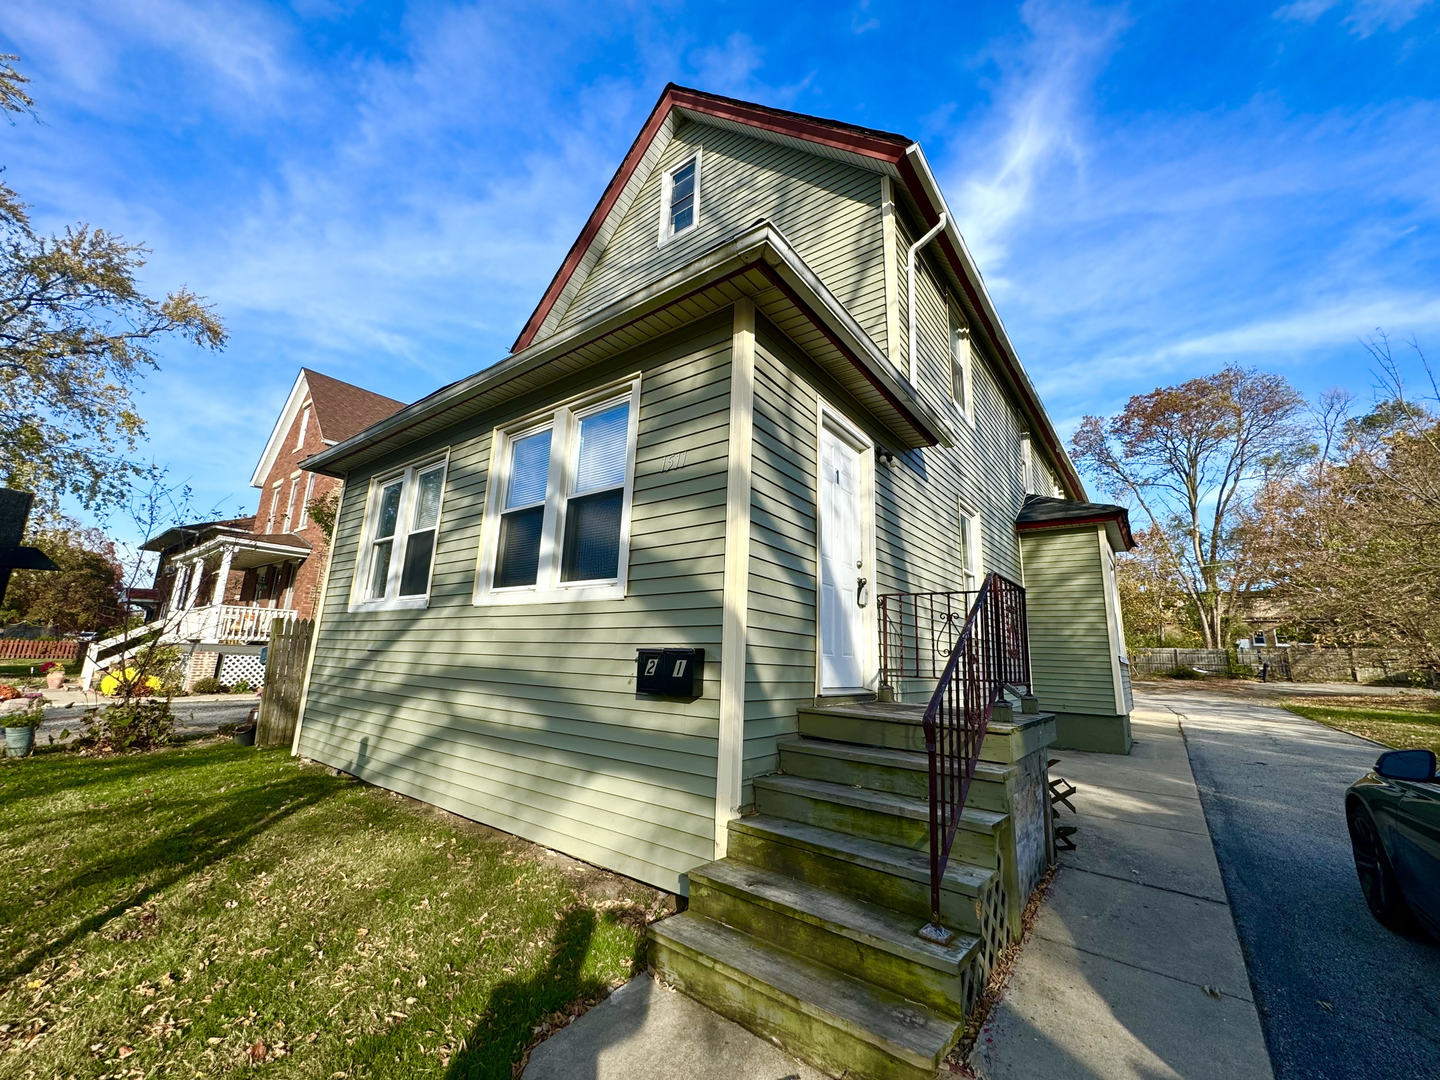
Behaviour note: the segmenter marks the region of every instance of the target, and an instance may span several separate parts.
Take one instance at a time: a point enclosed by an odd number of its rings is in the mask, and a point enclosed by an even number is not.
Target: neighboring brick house
[[[261,491],[255,515],[177,526],[143,544],[143,549],[159,554],[154,589],[160,598],[153,624],[166,640],[193,645],[190,680],[217,672],[224,682],[243,677],[257,681],[258,658],[275,618],[306,619],[314,617],[328,556],[328,542],[323,528],[309,512],[314,503],[337,491],[342,481],[302,469],[299,463],[400,410],[403,403],[302,367],[266,443],[250,483]],[[86,677],[108,665],[103,641],[92,650]]]

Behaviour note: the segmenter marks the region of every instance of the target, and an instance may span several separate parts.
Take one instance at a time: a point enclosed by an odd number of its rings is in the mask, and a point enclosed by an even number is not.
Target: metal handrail
[[[928,762],[931,922],[920,931],[925,938],[947,943],[954,935],[942,926],[940,907],[941,884],[994,707],[1009,685],[1029,687],[1030,677],[1024,588],[994,573],[987,576],[972,604],[925,711],[923,723]]]

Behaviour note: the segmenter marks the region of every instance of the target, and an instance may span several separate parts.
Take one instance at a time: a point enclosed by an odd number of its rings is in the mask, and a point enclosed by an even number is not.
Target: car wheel
[[[1386,854],[1373,818],[1365,808],[1353,802],[1346,812],[1357,876],[1368,907],[1380,923],[1397,932],[1409,933],[1415,930],[1415,921]]]

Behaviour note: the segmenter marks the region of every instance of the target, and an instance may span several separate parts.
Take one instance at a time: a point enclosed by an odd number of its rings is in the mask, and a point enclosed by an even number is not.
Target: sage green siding
[[[879,175],[852,165],[702,122],[682,122],[656,168],[650,173],[561,321],[562,329],[627,296],[653,280],[688,263],[713,246],[754,226],[763,217],[778,227],[810,267],[884,351],[886,344],[883,241]],[[700,220],[694,229],[660,245],[659,225],[663,175],[699,150],[701,154]]]
[[[542,400],[523,401],[415,445],[403,460],[450,447],[430,604],[424,611],[347,612],[369,479],[395,462],[348,477],[299,752],[361,778],[677,892],[682,874],[713,856],[731,327],[729,312],[594,370],[583,382],[555,384]],[[592,385],[639,370],[642,376],[628,594],[625,600],[477,608],[472,600],[493,428]],[[689,703],[635,697],[635,648],[668,645],[704,646],[708,658],[704,697]],[[665,470],[665,456],[684,450],[683,466]]]
[[[816,605],[817,421],[816,394],[804,375],[784,359],[796,354],[763,319],[757,331],[751,507],[744,757],[745,802],[749,802],[748,782],[778,769],[776,742],[795,731],[797,706],[812,703],[815,695],[817,610]]]
[[[1103,531],[1093,525],[1069,530],[1051,530],[1028,533],[1024,538],[1024,548],[1032,673],[1035,691],[1046,711],[1112,716],[1128,711],[1118,698],[1112,663],[1112,634],[1107,615],[1104,568]]]

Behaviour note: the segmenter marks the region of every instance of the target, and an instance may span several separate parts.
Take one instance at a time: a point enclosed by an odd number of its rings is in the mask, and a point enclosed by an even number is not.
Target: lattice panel
[[[1006,890],[998,874],[978,900],[979,934],[981,941],[981,954],[977,975],[982,986],[992,970],[999,954],[1008,943]]]
[[[253,688],[260,686],[264,679],[265,666],[259,655],[245,654],[225,654],[222,658],[219,671],[219,680],[228,686],[242,679],[247,680]]]

